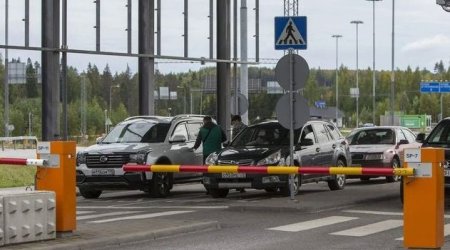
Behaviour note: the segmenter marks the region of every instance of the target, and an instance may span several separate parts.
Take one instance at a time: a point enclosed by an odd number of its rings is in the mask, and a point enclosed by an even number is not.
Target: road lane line
[[[332,235],[351,236],[358,237],[365,236],[373,234],[403,226],[403,220],[387,220],[375,223],[366,225],[365,226],[357,227],[333,233],[329,233]]]
[[[280,226],[278,227],[268,228],[268,230],[273,230],[291,232],[298,232],[316,228],[335,224],[345,222],[352,220],[359,219],[356,217],[351,217],[335,216],[331,216],[329,217],[313,220],[297,223]]]
[[[180,206],[174,205],[172,206],[150,206],[152,207],[146,206],[129,206],[131,207],[123,206],[119,206],[121,207],[115,206],[79,206],[76,208],[85,209],[146,209],[148,210],[149,208],[154,209],[227,209],[230,207],[228,206]]]
[[[444,227],[444,237],[449,236],[450,234],[450,224],[445,224]],[[404,238],[402,237],[398,238],[395,239],[398,240],[403,241]]]
[[[81,216],[77,216],[77,220],[82,220],[93,219],[98,218],[111,216],[122,215],[138,213],[143,212],[144,211],[120,211],[118,212],[114,212],[99,214],[89,215]]]
[[[188,213],[195,212],[193,211],[166,211],[168,212],[163,212],[146,214],[131,216],[129,216],[117,218],[103,220],[91,221],[87,223],[89,223],[98,224],[103,223],[120,221],[125,220],[129,220],[144,219],[157,217],[173,215]]]

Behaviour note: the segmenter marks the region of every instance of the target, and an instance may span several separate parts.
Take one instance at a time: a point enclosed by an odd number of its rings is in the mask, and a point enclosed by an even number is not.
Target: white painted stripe
[[[118,212],[114,212],[99,214],[89,215],[81,216],[77,216],[77,220],[84,220],[98,218],[112,216],[120,215],[124,215],[138,213],[143,212],[141,211],[120,211]]]
[[[403,220],[387,220],[379,222],[359,227],[352,228],[347,230],[339,231],[340,232],[331,233],[331,235],[353,236],[358,237],[365,236],[373,234],[403,226]]]
[[[76,208],[85,209],[150,209],[148,208],[155,209],[226,209],[230,207],[228,206],[178,206],[174,205],[172,206],[150,206],[152,207],[144,206],[94,206],[79,206]]]
[[[450,234],[450,224],[445,224],[444,227],[444,237],[449,236]],[[398,240],[403,241],[404,238],[402,237],[398,238],[395,239]]]
[[[157,217],[164,216],[175,215],[179,214],[195,212],[193,211],[170,211],[166,212],[162,212],[156,213],[146,214],[131,216],[124,217],[111,219],[102,220],[92,221],[87,223],[93,223],[97,224],[111,222],[126,220],[144,219]]]
[[[95,211],[78,211],[77,209],[76,214],[76,215],[80,215],[87,214],[95,213]]]
[[[331,216],[329,217],[313,220],[297,223],[281,226],[272,228],[268,228],[268,230],[273,230],[291,232],[296,232],[303,231],[316,228],[335,224],[345,222],[359,218],[355,217],[351,217],[335,216]]]
[[[403,216],[403,213],[401,212],[385,212],[379,211],[361,210],[344,210],[341,212],[352,213],[368,214],[379,215],[384,215],[399,216]],[[444,218],[450,218],[450,215],[444,215]]]
[[[384,215],[399,216],[403,216],[403,213],[401,212],[386,212],[378,211],[360,210],[345,210],[342,212],[349,213],[356,213],[365,214],[380,215]]]

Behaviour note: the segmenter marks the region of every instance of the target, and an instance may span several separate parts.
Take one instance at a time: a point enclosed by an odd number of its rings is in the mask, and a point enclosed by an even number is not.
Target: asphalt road
[[[217,221],[221,228],[214,230],[199,231],[163,238],[128,242],[125,244],[106,246],[96,249],[273,249],[403,249],[403,227],[402,206],[399,199],[399,183],[386,183],[383,178],[362,183],[358,180],[350,180],[344,191],[329,191],[325,183],[303,185],[294,202],[288,198],[256,190],[248,190],[244,193],[233,191],[225,199],[214,199],[207,195],[201,185],[181,185],[175,187],[170,197],[163,199],[151,199],[144,193],[135,191],[107,192],[97,200],[86,200],[81,197],[78,198],[77,216],[79,224],[90,224],[119,225],[125,229],[133,226],[133,222],[138,220],[150,223],[158,218],[169,218],[176,221]],[[447,245],[442,249],[450,249],[447,236]],[[445,211],[450,214],[450,205]],[[450,232],[444,232],[449,236]]]

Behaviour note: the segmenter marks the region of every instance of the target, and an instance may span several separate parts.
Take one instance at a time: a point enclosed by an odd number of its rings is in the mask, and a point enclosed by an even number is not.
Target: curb
[[[51,241],[47,241],[45,246],[42,247],[38,246],[33,246],[32,249],[37,250],[46,250],[50,249],[57,250],[84,249],[109,246],[118,246],[125,243],[136,242],[149,241],[167,237],[171,236],[202,231],[210,231],[214,230],[221,229],[221,227],[218,221],[211,221],[207,222],[201,222],[193,223],[189,225],[185,226],[178,226],[169,228],[154,230],[145,231],[134,233],[127,234],[118,236],[119,235],[114,235],[97,239],[89,240],[82,240],[82,237],[78,238],[79,242],[67,243],[63,243],[51,246]]]

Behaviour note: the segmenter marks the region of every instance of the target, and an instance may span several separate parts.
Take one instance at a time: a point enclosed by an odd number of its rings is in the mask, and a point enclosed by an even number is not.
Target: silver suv
[[[76,179],[80,194],[85,198],[95,199],[99,197],[104,189],[138,189],[149,193],[153,197],[166,197],[172,188],[174,183],[201,182],[202,173],[124,173],[122,166],[127,163],[150,164],[178,164],[201,165],[203,160],[201,147],[195,151],[191,149],[195,142],[199,129],[202,125],[203,116],[197,115],[180,115],[173,117],[147,116],[131,117],[116,125],[100,142],[85,149],[77,154]]]

